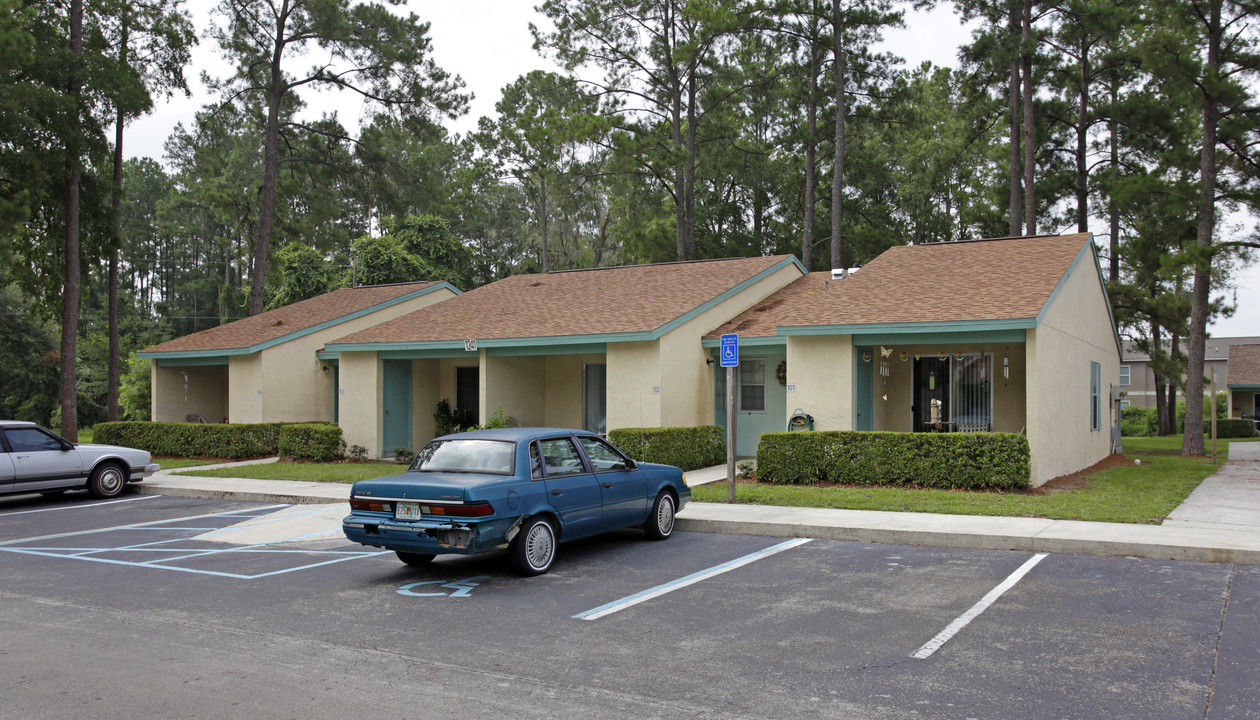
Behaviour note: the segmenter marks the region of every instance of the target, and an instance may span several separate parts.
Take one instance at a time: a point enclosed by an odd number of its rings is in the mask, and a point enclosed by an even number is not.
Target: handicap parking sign
[[[738,367],[739,363],[738,342],[738,334],[725,334],[720,336],[720,365],[723,367]]]

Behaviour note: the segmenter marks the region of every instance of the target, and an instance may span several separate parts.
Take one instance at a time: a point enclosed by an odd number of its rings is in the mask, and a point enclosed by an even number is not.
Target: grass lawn
[[[1126,457],[1143,462],[1108,468],[1088,476],[1080,486],[1046,494],[958,491],[880,487],[830,487],[762,485],[740,482],[736,488],[737,502],[769,505],[977,515],[1036,517],[1108,522],[1159,524],[1202,480],[1217,469],[1209,460],[1199,457],[1181,457],[1172,451],[1180,449],[1181,437],[1158,438],[1124,438]],[[727,490],[723,482],[693,488],[693,499],[706,502],[725,502]],[[1218,440],[1221,458],[1223,462],[1227,440]]]
[[[1124,438],[1126,457],[1143,462],[1113,467],[1092,474],[1076,487],[1044,494],[956,491],[878,487],[775,486],[741,482],[737,486],[737,502],[750,504],[975,515],[1037,517],[1094,521],[1159,524],[1202,480],[1217,469],[1208,459],[1179,456],[1181,436],[1161,438]],[[225,469],[180,471],[179,475],[294,480],[346,483],[403,472],[402,465],[379,463],[273,463]],[[726,486],[720,482],[693,488],[694,499],[706,502],[725,502]],[[1222,462],[1230,440],[1218,440]],[[168,460],[157,460],[167,467]]]
[[[405,471],[405,465],[390,463],[278,463],[271,463],[210,470],[192,470],[176,473],[180,475],[264,479],[296,480],[303,481],[341,483],[352,483],[358,480],[397,474]]]
[[[153,460],[161,465],[162,469],[166,470],[193,467],[221,462],[220,460],[202,459],[178,458],[164,458],[158,457]]]

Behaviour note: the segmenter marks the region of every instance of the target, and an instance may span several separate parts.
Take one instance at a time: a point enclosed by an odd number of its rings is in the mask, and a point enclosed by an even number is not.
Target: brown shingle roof
[[[1260,344],[1252,345],[1233,345],[1229,347],[1228,364],[1228,382],[1232,385],[1260,385]]]
[[[453,298],[337,340],[334,344],[423,342],[569,336],[653,331],[792,257],[780,256],[685,262],[557,272],[508,277]]]
[[[1089,239],[1090,233],[892,247],[844,280],[831,280],[829,272],[812,273],[794,282],[756,306],[705,336],[711,338],[727,332],[750,337],[775,335],[778,327],[1023,319],[1037,317]]]
[[[142,353],[167,353],[241,349],[271,341],[396,300],[440,284],[433,281],[338,289],[319,296],[179,338],[144,349]]]

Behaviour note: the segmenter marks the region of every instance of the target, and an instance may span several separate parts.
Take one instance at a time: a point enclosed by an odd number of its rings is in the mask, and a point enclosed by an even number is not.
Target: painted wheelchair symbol
[[[474,576],[462,580],[447,582],[440,580],[418,582],[405,585],[398,589],[398,594],[420,597],[447,596],[452,597],[468,597],[473,589],[481,584],[477,581],[489,579],[490,576]],[[444,588],[450,588],[454,592],[418,592],[414,589],[429,585],[438,585]]]

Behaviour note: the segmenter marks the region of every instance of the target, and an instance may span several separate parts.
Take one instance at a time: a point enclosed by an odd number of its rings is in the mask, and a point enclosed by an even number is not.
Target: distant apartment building
[[[1216,373],[1217,392],[1229,392],[1228,416],[1233,417],[1255,417],[1259,410],[1256,397],[1260,392],[1260,384],[1249,390],[1251,383],[1260,383],[1260,379],[1250,377],[1253,356],[1257,358],[1256,374],[1260,374],[1260,336],[1245,337],[1220,337],[1206,339],[1204,373],[1206,378],[1205,391],[1210,387],[1213,369]],[[1125,340],[1123,346],[1119,384],[1125,395],[1121,402],[1122,407],[1154,407],[1156,386],[1149,355],[1138,350],[1131,341]],[[1183,388],[1178,387],[1177,400],[1184,400]],[[1183,342],[1182,351],[1188,351]]]

